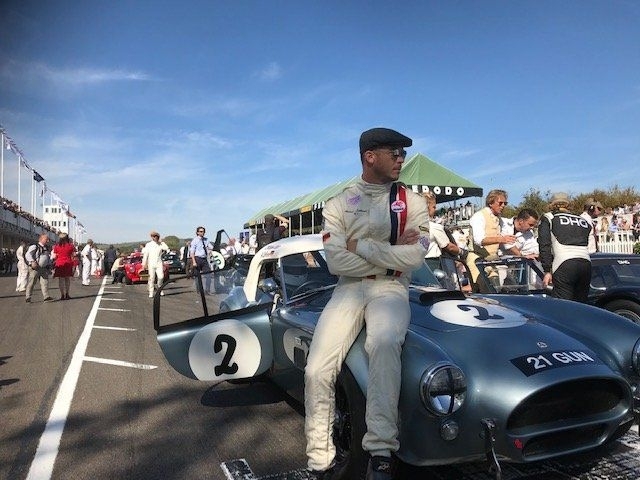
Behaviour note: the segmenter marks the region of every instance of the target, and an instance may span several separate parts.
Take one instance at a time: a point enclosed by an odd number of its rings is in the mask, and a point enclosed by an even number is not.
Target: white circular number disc
[[[465,326],[481,328],[511,328],[523,325],[527,322],[527,317],[510,309],[495,304],[482,302],[469,299],[464,301],[449,300],[437,302],[431,307],[431,314],[435,317],[445,322]]]
[[[223,269],[225,265],[225,258],[220,252],[216,251],[210,251],[208,260],[212,269],[217,270]]]
[[[190,343],[188,355],[190,366],[197,379],[205,381],[252,377],[259,367],[261,355],[260,343],[255,333],[247,325],[235,320],[227,319],[209,324],[197,332]]]

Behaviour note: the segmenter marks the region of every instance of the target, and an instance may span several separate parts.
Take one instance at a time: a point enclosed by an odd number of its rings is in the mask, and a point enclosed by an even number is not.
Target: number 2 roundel
[[[431,307],[431,314],[435,317],[445,322],[465,326],[480,328],[512,328],[521,326],[527,323],[527,318],[518,312],[512,310],[499,305],[472,299],[462,301],[449,300],[438,302]]]
[[[258,369],[261,357],[260,343],[256,335],[247,325],[232,319],[225,319],[205,326],[196,333],[190,343],[188,355],[189,365],[194,374],[199,380],[210,381],[246,378],[253,376]]]

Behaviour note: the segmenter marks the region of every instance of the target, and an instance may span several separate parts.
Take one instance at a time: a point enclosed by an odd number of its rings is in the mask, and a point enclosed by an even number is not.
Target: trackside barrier
[[[635,243],[632,232],[625,231],[621,232],[617,232],[609,235],[606,233],[598,233],[598,238],[599,250],[604,253],[624,253],[629,254],[633,253],[633,247]]]

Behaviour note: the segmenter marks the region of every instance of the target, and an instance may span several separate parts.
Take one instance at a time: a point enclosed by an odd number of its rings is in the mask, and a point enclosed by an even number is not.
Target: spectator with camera
[[[49,242],[49,238],[47,234],[40,234],[38,243],[30,246],[25,253],[25,261],[29,268],[28,279],[26,291],[26,303],[30,303],[33,290],[35,284],[39,279],[44,302],[53,301],[49,294],[49,277],[51,260],[50,255]]]

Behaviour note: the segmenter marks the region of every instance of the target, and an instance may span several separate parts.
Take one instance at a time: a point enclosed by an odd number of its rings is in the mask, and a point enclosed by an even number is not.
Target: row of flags
[[[76,220],[76,215],[71,213],[68,203],[64,202],[58,194],[47,186],[46,182],[43,176],[32,167],[30,166],[25,158],[23,153],[10,136],[6,132],[2,125],[0,125],[0,132],[4,140],[4,145],[3,147],[15,154],[18,158],[21,166],[30,171],[33,175],[33,180],[38,183],[42,183],[42,187],[40,191],[40,197],[44,197],[45,193],[49,193],[51,197],[67,216]],[[80,233],[84,234],[87,232],[84,226],[80,222],[76,222]]]

